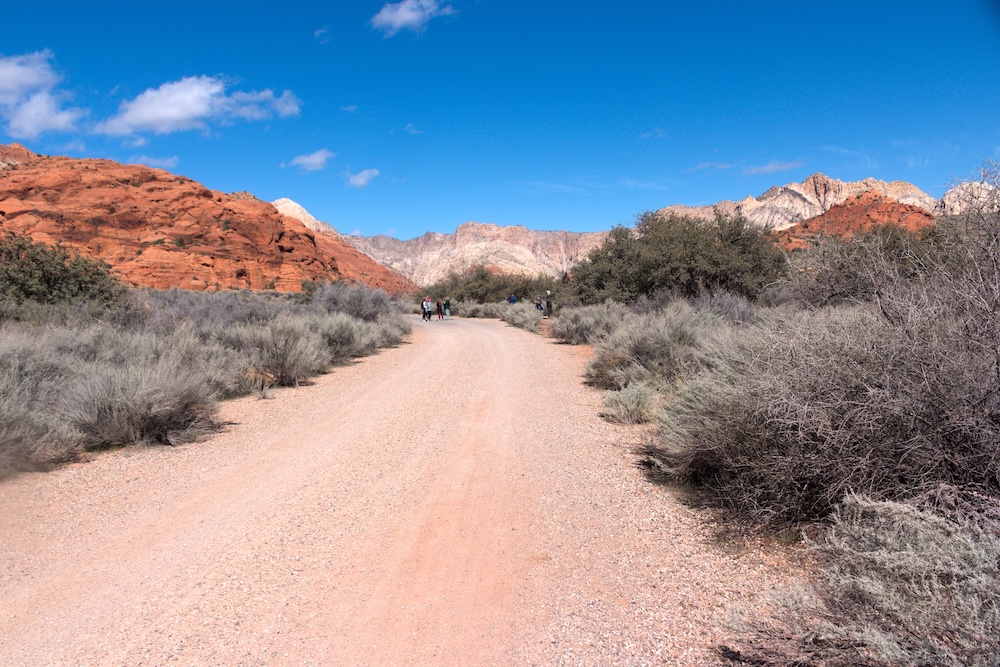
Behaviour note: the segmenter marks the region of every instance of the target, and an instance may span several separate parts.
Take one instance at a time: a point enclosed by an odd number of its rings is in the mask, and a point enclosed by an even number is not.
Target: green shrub
[[[427,295],[436,295],[443,299],[446,295],[453,302],[466,302],[484,304],[504,301],[513,293],[519,301],[532,301],[537,296],[545,295],[547,290],[551,290],[555,296],[561,294],[562,284],[560,280],[547,276],[537,277],[493,272],[483,266],[475,266],[462,273],[453,272],[443,279],[421,289],[418,296]]]
[[[629,313],[628,309],[623,305],[610,301],[602,304],[563,309],[558,316],[551,319],[549,325],[552,336],[563,342],[571,344],[580,344],[593,343],[611,334],[623,321]]]
[[[89,259],[77,254],[71,254],[61,246],[51,247],[14,234],[0,237],[0,301],[11,301],[16,304],[31,301],[42,303],[54,303],[77,300],[97,302],[106,305],[115,304],[125,297],[127,290],[110,272],[109,267],[102,262]]]
[[[748,224],[745,219],[718,214],[713,222],[688,217],[647,212],[639,215],[634,231],[623,227],[614,228],[602,246],[591,252],[587,259],[574,266],[571,272],[570,287],[583,304],[601,303],[609,299],[625,303],[632,303],[642,296],[665,292],[682,297],[692,297],[717,291],[725,291],[753,299],[768,285],[786,274],[786,262],[783,253],[765,236],[764,231]]]
[[[478,318],[501,319],[509,304],[501,302],[478,303],[470,301],[462,301],[454,304],[452,311],[452,315],[470,318]]]

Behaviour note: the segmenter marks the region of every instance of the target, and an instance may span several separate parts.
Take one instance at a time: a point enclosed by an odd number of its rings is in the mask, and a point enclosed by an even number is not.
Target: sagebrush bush
[[[453,315],[470,318],[480,318],[501,319],[509,304],[502,302],[494,302],[480,303],[469,301],[462,301],[454,304],[452,311]]]
[[[534,332],[538,331],[542,318],[542,312],[536,309],[534,305],[520,302],[507,306],[501,315],[501,319],[512,326]]]
[[[361,320],[372,322],[382,317],[403,312],[406,306],[401,302],[394,299],[384,291],[363,285],[352,285],[341,282],[324,283],[310,290],[311,303],[321,308],[328,313],[342,313]]]
[[[618,390],[640,381],[656,385],[669,385],[714,364],[710,350],[713,338],[726,326],[723,321],[708,313],[696,311],[684,302],[678,301],[660,313],[653,315],[637,315],[628,317],[616,328],[597,343],[594,355],[585,373],[587,380],[594,385],[603,389]]]
[[[923,665],[997,667],[1000,657],[1000,522],[980,522],[954,519],[907,503],[880,501],[849,494],[834,515],[832,525],[810,546],[817,560],[815,585],[778,598],[776,623],[753,622],[745,639],[751,648],[741,661],[752,664],[809,665],[900,667]]]
[[[604,393],[603,400],[606,412],[602,415],[611,420],[626,424],[641,424],[651,421],[656,393],[654,389],[644,382],[637,382],[629,385],[620,390],[608,391]]]
[[[563,309],[558,316],[550,319],[549,328],[552,336],[564,342],[575,345],[593,343],[606,336],[619,327],[630,312],[625,306],[611,301],[602,304]]]

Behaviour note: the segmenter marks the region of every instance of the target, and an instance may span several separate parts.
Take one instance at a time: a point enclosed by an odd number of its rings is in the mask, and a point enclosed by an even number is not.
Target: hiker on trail
[[[436,303],[436,311],[438,320],[444,320],[444,311],[443,304],[439,298]]]
[[[540,296],[536,296],[535,302],[535,306],[536,310],[540,311],[544,310],[543,309]]]
[[[451,305],[450,298],[446,296],[444,303],[444,308],[446,319],[450,319],[451,309]]]
[[[551,290],[546,290],[545,311],[544,317],[547,318],[551,316],[553,311],[552,299],[552,295]]]
[[[512,294],[507,298],[508,304],[513,305],[517,302],[516,295]]]
[[[433,308],[433,305],[429,296],[425,296],[425,298],[421,304],[422,314],[422,319],[427,321],[431,321],[431,317]]]

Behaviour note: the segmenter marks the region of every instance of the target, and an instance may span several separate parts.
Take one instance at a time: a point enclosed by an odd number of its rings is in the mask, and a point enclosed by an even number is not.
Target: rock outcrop
[[[59,243],[90,257],[103,259],[124,282],[137,286],[202,290],[234,288],[300,290],[302,281],[348,279],[397,293],[412,291],[415,286],[402,276],[378,264],[334,235],[319,234],[248,193],[227,194],[211,190],[188,178],[140,165],[125,165],[108,160],[38,156],[17,143],[0,147],[0,233],[15,233],[50,244]]]
[[[419,285],[431,284],[446,277],[451,272],[462,272],[479,264],[499,273],[538,276],[560,276],[605,240],[607,232],[532,231],[523,226],[501,226],[484,223],[467,222],[458,227],[454,235],[429,232],[417,238],[404,241],[385,236],[365,237],[351,236],[345,237],[351,244],[377,261],[399,272]]]
[[[723,201],[713,206],[696,206],[672,205],[659,210],[663,213],[685,214],[705,219],[713,219],[715,208],[724,213],[741,215],[755,225],[780,230],[798,222],[818,216],[853,197],[866,192],[874,192],[906,205],[918,207],[931,213],[934,209],[936,200],[912,184],[901,181],[886,182],[870,178],[854,182],[843,182],[817,173],[801,182],[780,186],[775,186],[756,198],[749,196],[739,202]]]
[[[986,211],[995,211],[1000,210],[1000,190],[990,183],[985,181],[970,181],[958,185],[949,190],[937,203],[934,209],[935,215],[954,216],[963,214],[973,208],[977,208]]]
[[[312,230],[320,233],[339,237],[340,235],[334,227],[327,223],[319,220],[314,217],[302,206],[293,200],[286,198],[280,198],[272,202],[272,203],[279,212],[284,215],[298,220],[308,228]]]
[[[864,233],[881,226],[893,225],[911,232],[917,232],[933,225],[935,221],[934,216],[922,207],[903,203],[876,191],[868,191],[849,198],[843,202],[832,206],[825,213],[772,232],[772,236],[786,251],[804,248],[819,236],[848,239],[855,234]]]

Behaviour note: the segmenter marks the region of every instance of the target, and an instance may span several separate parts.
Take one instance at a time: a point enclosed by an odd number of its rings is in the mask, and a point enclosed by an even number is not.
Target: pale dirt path
[[[711,545],[703,519],[642,478],[630,451],[640,434],[600,420],[600,394],[581,384],[582,352],[493,321],[459,320],[426,324],[415,320],[412,342],[319,378],[313,386],[279,391],[273,400],[240,399],[222,405],[222,416],[235,423],[225,432],[197,445],[122,451],[49,473],[25,475],[0,483],[0,665],[575,665],[716,664],[707,647],[728,637],[724,625],[738,602],[752,604],[778,581],[780,564],[757,550],[730,556]]]

